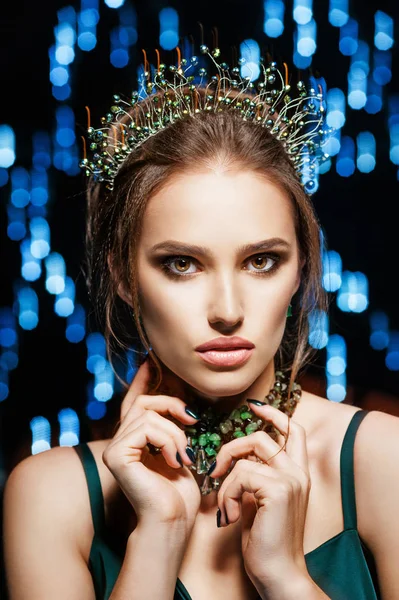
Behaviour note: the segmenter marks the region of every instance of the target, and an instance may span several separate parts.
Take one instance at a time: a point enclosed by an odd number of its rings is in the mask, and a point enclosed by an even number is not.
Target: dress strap
[[[354,444],[356,433],[360,424],[369,411],[365,410],[360,410],[353,414],[353,415],[345,434],[341,449],[340,462],[341,489],[342,501],[342,506],[344,521],[344,529],[357,529],[357,518],[355,494],[354,465]]]
[[[87,481],[90,502],[95,535],[100,535],[105,529],[105,525],[104,502],[101,484],[97,466],[92,452],[86,442],[82,442],[74,447],[82,463]]]

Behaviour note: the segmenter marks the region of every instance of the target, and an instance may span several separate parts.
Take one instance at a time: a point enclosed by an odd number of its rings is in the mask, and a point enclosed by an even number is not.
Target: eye
[[[273,255],[265,254],[261,254],[263,255],[258,255],[250,259],[250,262],[254,262],[257,263],[257,268],[254,270],[262,273],[267,273],[271,271],[274,267],[278,261],[278,257]],[[272,261],[272,265],[266,261]]]
[[[169,275],[180,277],[182,273],[184,277],[187,272],[185,269],[189,263],[193,263],[195,261],[189,257],[181,256],[169,256],[164,259],[161,264],[162,267]],[[180,263],[179,267],[183,266],[183,270],[176,272],[171,269],[171,263]],[[187,273],[191,275],[193,273]]]
[[[166,273],[170,277],[178,279],[190,275],[195,274],[195,272],[188,272],[187,267],[196,260],[188,256],[182,256],[172,255],[174,256],[169,256],[162,260],[161,267]],[[275,270],[281,257],[276,254],[268,254],[253,255],[255,256],[249,258],[247,262],[252,263],[256,263],[257,267],[254,269],[247,269],[260,275],[266,275]],[[177,271],[173,270],[171,267],[172,263],[177,263]]]

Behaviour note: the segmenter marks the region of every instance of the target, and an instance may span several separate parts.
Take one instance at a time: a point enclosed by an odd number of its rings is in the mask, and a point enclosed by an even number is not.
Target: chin
[[[191,387],[193,391],[210,398],[219,398],[223,397],[234,396],[244,392],[252,385],[259,375],[247,371],[244,375],[243,368],[232,371],[221,371],[219,367],[219,371],[209,370],[204,376],[204,369],[198,378],[187,378],[187,372],[183,380]]]

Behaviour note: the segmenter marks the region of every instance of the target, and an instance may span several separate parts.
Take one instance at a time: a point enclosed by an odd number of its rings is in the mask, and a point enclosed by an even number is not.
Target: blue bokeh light
[[[54,306],[54,310],[57,315],[62,317],[66,317],[70,316],[73,312],[75,307],[75,296],[76,292],[75,287],[75,283],[70,277],[66,276],[64,280],[64,290],[56,295]]]
[[[343,177],[347,177],[352,176],[355,171],[355,154],[356,150],[354,140],[349,136],[343,136],[341,140],[341,148],[336,160],[336,170],[339,175]]]
[[[349,17],[348,8],[348,0],[330,0],[329,5],[329,11],[328,16],[330,24],[336,27],[341,27],[345,25],[348,21]]]
[[[126,0],[104,0],[105,4],[110,8],[117,9],[123,6],[125,1]]]
[[[50,72],[50,79],[51,83],[55,86],[63,86],[68,83],[69,75],[68,69],[64,66],[58,66],[53,68]]]
[[[59,411],[58,416],[58,420],[60,425],[59,446],[74,446],[79,444],[80,425],[78,416],[76,412],[71,408],[66,408]]]
[[[80,49],[84,51],[90,51],[94,49],[96,45],[97,41],[96,35],[93,32],[89,31],[84,31],[78,35],[78,44]]]
[[[112,397],[114,392],[114,373],[109,363],[107,363],[103,370],[95,372],[94,396],[98,401],[105,402],[109,401]]]
[[[275,38],[279,37],[283,33],[284,29],[284,18],[285,6],[283,0],[265,0],[264,5],[264,11],[265,15],[264,20],[264,32],[268,37]]]
[[[381,350],[387,348],[390,340],[389,333],[389,320],[387,314],[380,310],[376,310],[371,312],[369,317],[370,323],[371,334],[370,335],[370,344],[373,349],[377,350]]]
[[[36,292],[31,288],[27,286],[22,286],[17,290],[18,314],[18,322],[22,329],[27,330],[33,330],[38,324],[39,319],[38,316],[38,298]]]
[[[87,336],[86,341],[87,348],[88,354],[86,365],[89,372],[94,374],[101,371],[105,368],[107,364],[106,355],[106,343],[104,337],[101,333],[97,332],[93,332]]]
[[[46,290],[51,294],[61,294],[65,288],[65,282],[66,268],[64,258],[57,252],[53,252],[47,256],[44,263],[46,267]]]
[[[328,316],[324,311],[318,310],[313,310],[310,314],[308,318],[309,326],[309,334],[308,338],[309,344],[313,347],[317,349],[322,349],[327,345],[329,336],[329,320]]]
[[[7,307],[0,307],[0,345],[5,348],[9,348],[15,345],[17,341],[16,318],[11,308]]]
[[[327,372],[327,388],[326,395],[328,399],[334,402],[342,402],[345,398],[347,393],[347,389],[346,372],[345,372],[338,376],[331,375]]]
[[[112,50],[110,54],[110,61],[112,65],[116,68],[123,68],[128,65],[129,61],[129,55],[128,51],[124,48],[119,48]]]
[[[372,171],[375,167],[376,161],[376,142],[374,136],[371,132],[364,131],[359,133],[357,137],[357,166],[358,170],[364,173],[368,173]]]
[[[10,126],[6,125],[0,125],[0,168],[6,169],[10,167],[14,164],[16,158],[15,149],[15,135],[13,130]]]
[[[352,56],[357,51],[358,47],[358,23],[355,19],[349,18],[346,24],[340,28],[340,35],[339,48],[342,54],[346,56]]]
[[[326,366],[327,372],[330,376],[339,377],[346,371],[347,361],[347,350],[345,340],[341,335],[334,334],[329,337],[327,348],[327,355]]]
[[[3,369],[7,371],[11,371],[15,369],[18,365],[19,361],[18,353],[13,350],[6,350],[1,352],[0,357],[0,369]]]
[[[57,61],[60,65],[68,65],[72,63],[75,57],[75,53],[72,47],[71,47],[67,45],[62,45],[57,47],[55,53],[55,57]]]
[[[394,41],[393,36],[394,26],[393,19],[388,15],[381,10],[377,10],[374,16],[375,26],[375,30],[374,41],[376,48],[382,51],[386,51],[390,49],[393,45]]]
[[[159,42],[162,48],[166,50],[172,50],[177,46],[179,39],[179,34],[178,30],[179,24],[178,12],[174,9],[169,7],[161,10],[159,14],[160,29]]]
[[[390,333],[389,343],[385,359],[385,363],[388,369],[392,371],[399,371],[399,331],[393,329]]]
[[[50,423],[47,418],[42,416],[38,416],[31,419],[30,423],[30,427],[32,435],[31,453],[34,455],[47,450],[51,449],[51,428]]]
[[[381,111],[383,106],[382,91],[382,85],[377,84],[370,76],[368,80],[367,93],[367,101],[365,107],[365,111],[370,114],[375,114]]]
[[[260,72],[259,62],[260,58],[260,51],[259,44],[255,40],[251,39],[245,39],[240,45],[241,58],[243,61],[240,71],[243,78],[249,77],[249,80],[252,81],[258,79]]]
[[[296,49],[299,54],[307,58],[312,56],[315,53],[317,45],[316,44],[316,30],[317,28],[315,19],[311,19],[307,24],[303,25],[298,24],[298,34],[296,46]]]
[[[78,343],[82,341],[85,337],[86,333],[86,315],[85,310],[82,305],[76,303],[74,311],[71,315],[67,317],[66,332],[66,337],[69,342],[74,343]]]
[[[342,261],[341,257],[338,252],[332,250],[323,253],[323,257],[322,261],[323,267],[323,271],[322,280],[324,289],[329,292],[333,292],[337,291],[340,287],[342,283]]]
[[[345,115],[346,103],[346,99],[343,91],[338,88],[332,88],[328,90],[327,97],[327,111],[326,122],[328,126],[333,128],[338,129],[342,128],[345,123],[346,118]]]
[[[380,86],[383,86],[390,82],[392,78],[392,55],[390,52],[386,52],[379,50],[375,50],[373,56],[373,66],[372,77],[374,82]]]
[[[293,18],[295,22],[301,25],[305,25],[305,24],[309,23],[313,16],[313,10],[312,8],[313,0],[294,0],[293,9]]]

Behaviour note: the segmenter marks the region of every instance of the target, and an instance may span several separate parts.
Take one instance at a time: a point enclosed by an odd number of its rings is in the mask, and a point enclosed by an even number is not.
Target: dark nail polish
[[[216,460],[214,460],[210,466],[207,472],[208,477],[214,470],[216,466]]]
[[[229,525],[229,521],[227,516],[227,512],[225,510],[225,516],[226,524]]]
[[[179,463],[180,463],[181,467],[183,467],[184,466],[180,455],[178,451],[176,454],[176,458]]]
[[[254,399],[247,399],[248,404],[249,403],[252,403],[258,406],[262,406],[267,404],[268,403],[264,402]]]
[[[185,407],[185,411],[189,416],[193,417],[193,418],[198,420],[200,417],[196,415],[194,411],[193,411],[187,407]]]
[[[220,522],[221,520],[221,512],[219,508],[218,508],[216,517],[217,519],[217,527],[220,528],[221,526]]]
[[[195,454],[191,447],[189,446],[187,446],[186,449],[186,453],[194,465],[195,461]]]

